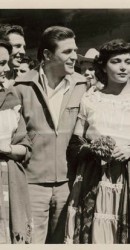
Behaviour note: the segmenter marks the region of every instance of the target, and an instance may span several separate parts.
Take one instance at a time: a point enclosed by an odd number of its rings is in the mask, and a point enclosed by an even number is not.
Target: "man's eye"
[[[62,53],[67,54],[69,54],[73,52],[77,53],[77,49],[73,50],[69,49],[71,50],[67,50]]]
[[[71,53],[71,50],[68,50],[64,51],[65,54],[67,54]]]
[[[18,48],[22,47],[20,46],[22,45],[13,45],[13,47]]]
[[[4,66],[6,63],[7,62],[1,61],[0,64],[0,66]]]

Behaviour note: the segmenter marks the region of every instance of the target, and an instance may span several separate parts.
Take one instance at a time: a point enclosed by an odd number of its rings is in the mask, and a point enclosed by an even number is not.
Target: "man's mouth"
[[[22,62],[20,61],[23,59],[15,57],[15,58],[18,62]]]
[[[73,68],[75,64],[76,63],[66,63],[66,65]]]

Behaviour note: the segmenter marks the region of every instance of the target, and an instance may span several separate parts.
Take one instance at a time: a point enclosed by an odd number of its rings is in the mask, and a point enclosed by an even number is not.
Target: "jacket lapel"
[[[39,90],[40,91],[43,98],[49,111],[51,117],[55,130],[56,134],[57,132],[56,133],[57,130],[53,116],[53,114],[51,110],[50,109],[47,95],[46,94],[43,87],[42,88],[42,84],[40,82],[39,78],[39,74],[38,74],[34,76],[32,80],[33,80],[33,81],[36,85]]]
[[[48,101],[48,98],[41,83],[40,84],[39,71],[39,67],[36,71],[36,68],[35,70],[31,70],[27,75],[26,73],[26,76],[20,79],[20,78],[16,81],[19,82],[29,82],[27,81],[31,82],[29,81],[33,82],[33,83],[40,93],[42,98],[46,105],[51,117],[55,130],[56,132],[56,128],[55,123],[53,117],[53,115],[50,109]]]
[[[41,83],[40,82],[39,75],[38,71],[37,74],[34,75],[32,79],[32,80],[35,84],[40,92],[44,98],[44,100],[49,110],[49,105],[47,96]]]

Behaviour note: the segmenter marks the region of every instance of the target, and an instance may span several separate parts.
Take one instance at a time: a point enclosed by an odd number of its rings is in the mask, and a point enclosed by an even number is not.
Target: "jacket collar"
[[[37,68],[31,70],[23,77],[21,77],[17,78],[16,82],[20,82],[25,83],[23,82],[28,82],[32,81],[33,82],[37,85],[40,85],[39,78],[39,66],[35,67]],[[86,82],[86,81],[85,77],[80,74],[76,72],[75,71],[72,75],[66,76],[69,77],[74,84],[74,85],[78,83],[79,82]]]

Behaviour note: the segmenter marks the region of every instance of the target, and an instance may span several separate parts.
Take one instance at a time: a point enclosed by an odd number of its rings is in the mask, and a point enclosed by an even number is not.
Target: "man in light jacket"
[[[29,164],[26,169],[28,179],[33,218],[34,222],[33,243],[64,243],[64,238],[65,224],[66,218],[67,202],[70,191],[69,187],[74,177],[73,169],[69,169],[67,162],[66,151],[69,141],[73,132],[79,108],[79,104],[82,96],[86,90],[86,82],[84,77],[74,71],[74,68],[77,57],[77,47],[75,41],[75,36],[72,30],[65,27],[53,26],[48,28],[43,32],[40,45],[38,51],[38,59],[40,63],[40,66],[28,72],[24,78],[17,81],[15,87],[23,105],[23,114],[27,127],[28,133],[32,142],[32,156]]]

